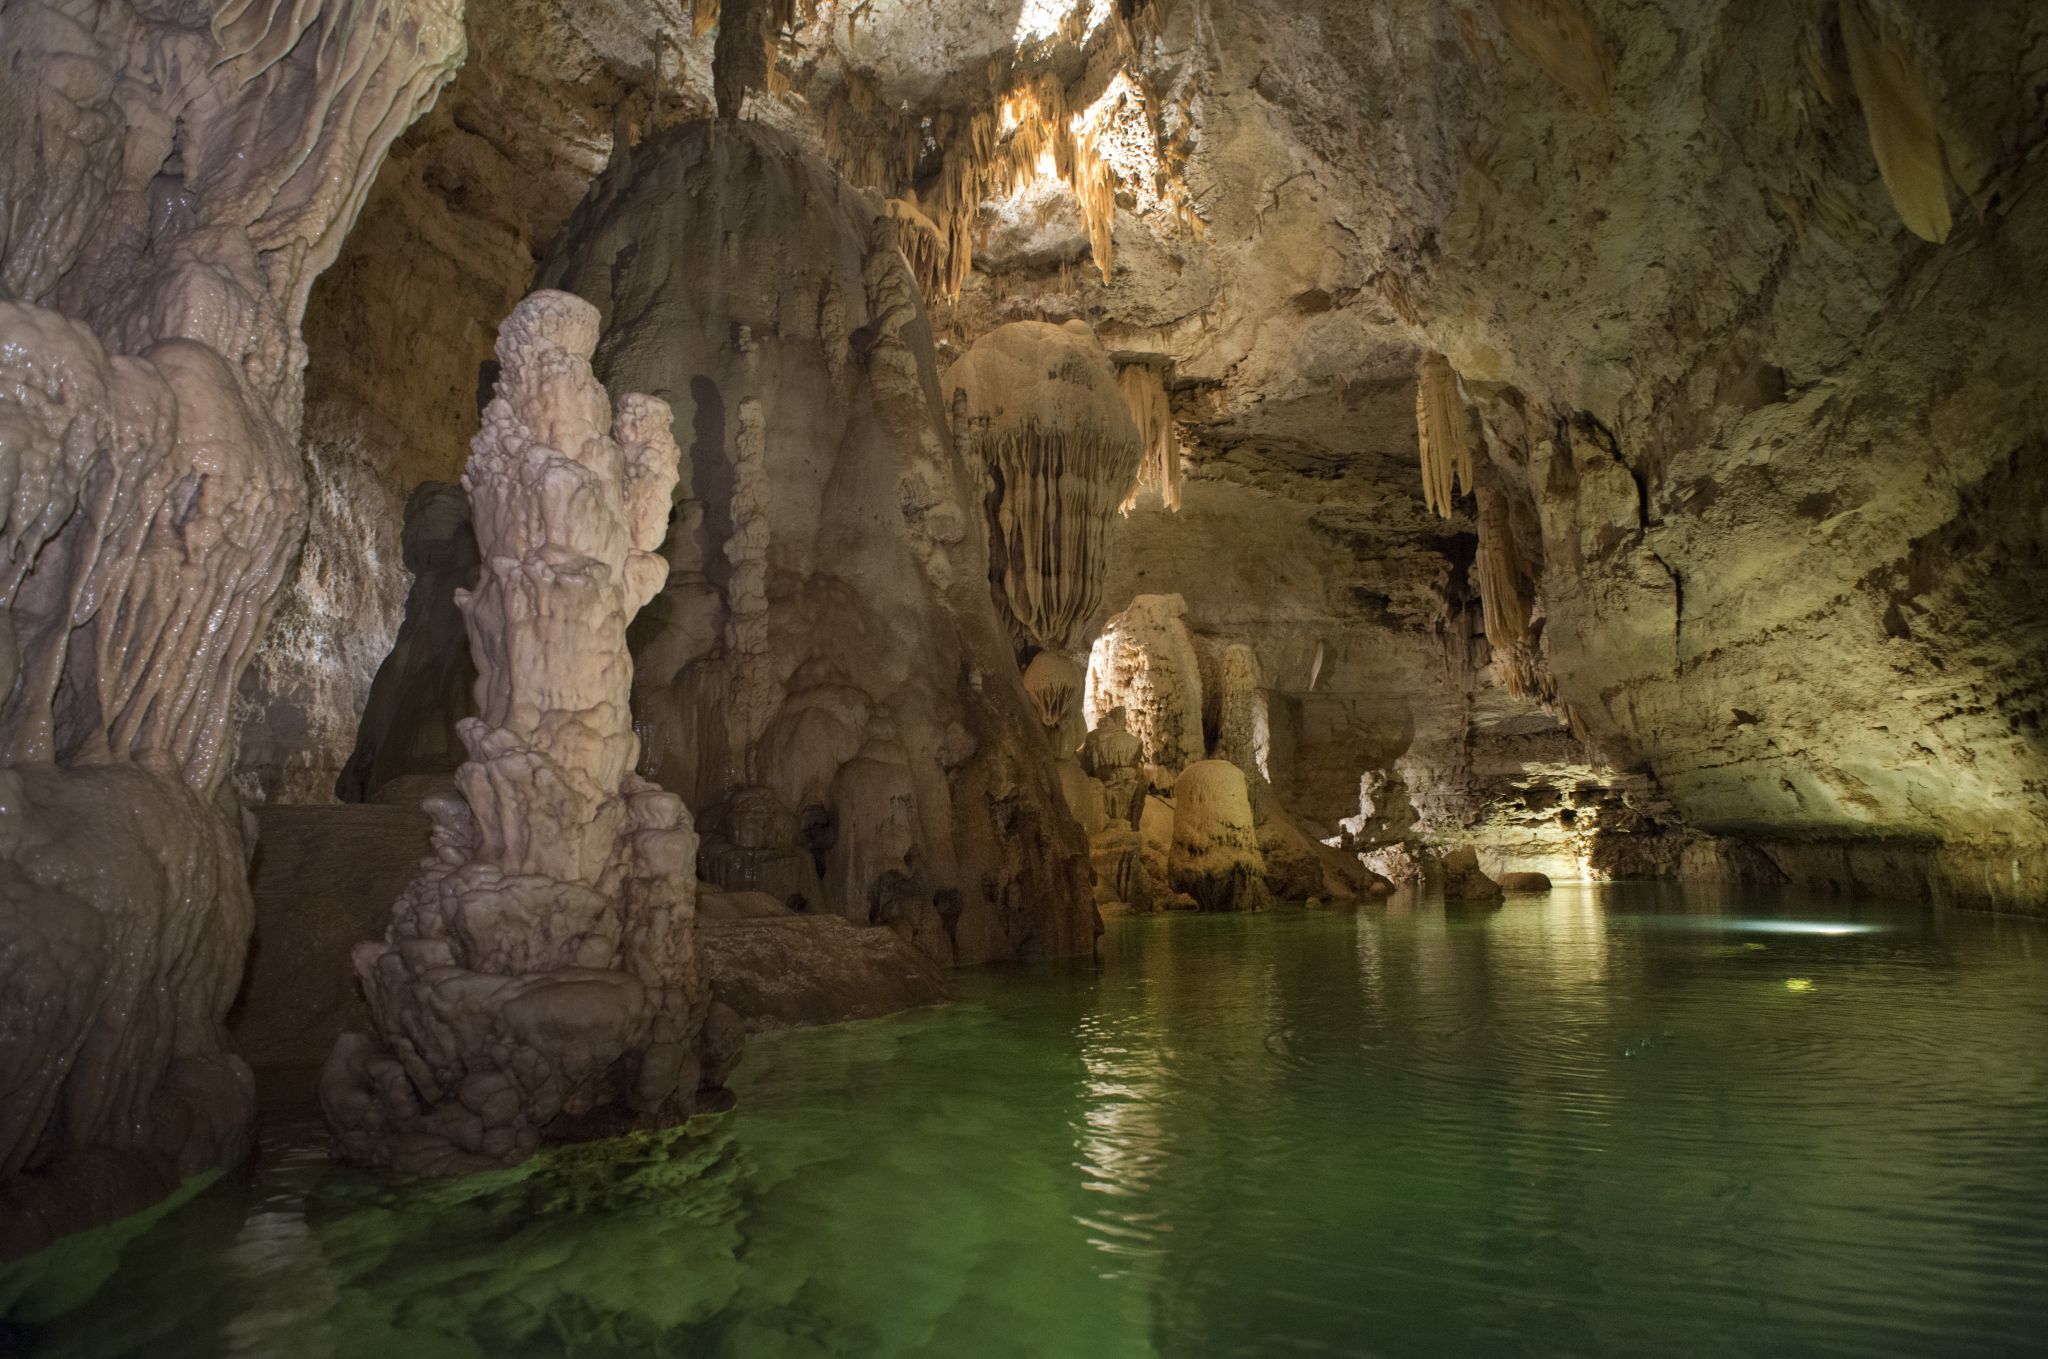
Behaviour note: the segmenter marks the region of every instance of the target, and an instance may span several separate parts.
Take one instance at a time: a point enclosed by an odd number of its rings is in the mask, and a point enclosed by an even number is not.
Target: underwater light
[[[1880,927],[1873,924],[1838,922],[1739,920],[1729,922],[1728,928],[1741,931],[1829,936],[1853,935],[1876,932]]]
[[[1785,986],[1788,991],[1797,992],[1811,992],[1816,984],[1809,978],[1794,977],[1786,979]]]

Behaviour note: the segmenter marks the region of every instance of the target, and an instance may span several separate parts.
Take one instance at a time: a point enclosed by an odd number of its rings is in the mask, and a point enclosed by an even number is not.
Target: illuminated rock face
[[[658,393],[673,404],[687,467],[669,542],[670,576],[636,629],[635,707],[648,733],[646,767],[710,823],[740,787],[764,786],[795,816],[794,840],[823,865],[829,910],[861,923],[889,923],[954,961],[1090,951],[1095,931],[1085,844],[1063,805],[1050,754],[992,601],[980,529],[980,476],[961,458],[943,415],[928,322],[889,221],[790,140],[756,125],[703,123],[654,134],[602,176],[542,266],[541,279],[590,299],[604,317],[595,368],[610,384]]]
[[[457,0],[363,0],[197,7],[0,2],[0,304],[0,897],[0,1194],[0,1255],[150,1201],[184,1176],[238,1159],[247,1148],[250,1073],[225,1045],[222,1021],[239,985],[251,920],[241,828],[225,786],[233,753],[229,710],[304,533],[307,492],[299,457],[301,318],[311,280],[332,260],[390,140],[430,102],[463,50]]]
[[[470,759],[455,774],[459,795],[430,798],[435,854],[397,904],[384,941],[359,946],[353,959],[378,1031],[341,1038],[321,1077],[321,1098],[345,1158],[412,1171],[461,1171],[522,1160],[543,1142],[676,1121],[723,1098],[722,1081],[736,1055],[737,1020],[714,1009],[696,962],[696,833],[683,802],[637,775],[626,626],[667,579],[667,563],[653,552],[665,535],[679,458],[665,402],[636,394],[611,402],[588,368],[599,325],[595,308],[569,294],[541,291],[519,304],[499,333],[501,373],[464,477],[483,565],[476,589],[457,594],[476,664],[479,714],[458,726]]]

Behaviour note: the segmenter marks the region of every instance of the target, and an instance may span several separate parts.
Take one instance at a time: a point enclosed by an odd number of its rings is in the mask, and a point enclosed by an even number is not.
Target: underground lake
[[[863,1023],[755,1037],[735,1082],[737,1108],[666,1133],[551,1150],[515,1169],[435,1182],[329,1166],[318,1112],[279,1107],[264,1122],[255,1163],[152,1215],[72,1238],[0,1280],[8,1318],[0,1346],[25,1356],[479,1356],[1996,1355],[2037,1352],[2048,1338],[2048,927],[2037,921],[1865,901],[1615,885],[1566,887],[1469,913],[1432,904],[1110,920],[1098,960],[965,971],[957,1004]]]

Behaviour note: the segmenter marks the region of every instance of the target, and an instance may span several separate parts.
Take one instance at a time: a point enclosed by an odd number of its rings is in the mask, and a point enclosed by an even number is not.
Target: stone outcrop
[[[1442,856],[1440,864],[1442,878],[1441,891],[1446,902],[1474,904],[1498,903],[1503,895],[1502,885],[1486,875],[1480,866],[1476,851],[1471,846],[1462,846]]]
[[[1130,731],[1140,742],[1144,763],[1158,767],[1170,777],[1206,755],[1201,669],[1192,634],[1185,624],[1186,602],[1181,596],[1139,595],[1120,613],[1110,619],[1094,643],[1087,675],[1086,709],[1092,722],[1115,707],[1124,710]]]
[[[542,1144],[631,1126],[668,1124],[717,1103],[736,1052],[737,1019],[712,1004],[695,952],[696,833],[683,803],[634,773],[640,743],[632,728],[626,626],[668,575],[659,555],[679,459],[665,402],[635,394],[611,401],[588,367],[599,334],[596,309],[567,293],[539,291],[517,306],[499,333],[500,376],[465,474],[483,566],[476,589],[457,594],[477,668],[478,713],[457,728],[470,757],[455,774],[459,795],[430,798],[434,855],[399,899],[384,940],[357,948],[353,965],[369,999],[377,1031],[340,1038],[321,1076],[321,1099],[345,1158],[414,1171],[458,1171],[523,1160]]]
[[[610,383],[660,393],[674,403],[688,468],[671,532],[669,581],[636,629],[636,709],[647,733],[647,768],[710,822],[738,786],[765,785],[797,818],[799,837],[823,860],[829,910],[858,922],[899,922],[951,961],[1089,951],[1096,930],[1084,844],[1069,814],[992,599],[980,526],[980,482],[947,429],[927,320],[890,220],[792,140],[753,124],[698,123],[651,135],[600,179],[542,265],[541,280],[588,297],[605,317],[595,366]]]
[[[249,1069],[227,1048],[222,1022],[239,984],[251,919],[241,827],[226,786],[235,750],[230,711],[305,532],[308,492],[296,445],[301,413],[301,322],[311,281],[332,261],[390,141],[429,104],[462,53],[457,0],[351,0],[197,6],[0,2],[0,329],[0,897],[0,991],[9,1020],[0,1049],[0,1255],[146,1203],[186,1176],[239,1159],[248,1145]]]

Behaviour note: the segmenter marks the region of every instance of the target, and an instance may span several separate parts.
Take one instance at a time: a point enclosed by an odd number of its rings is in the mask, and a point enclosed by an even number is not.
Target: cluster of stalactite
[[[1515,534],[1507,496],[1491,485],[1477,487],[1478,543],[1474,572],[1493,675],[1510,693],[1549,704],[1556,700],[1555,682],[1537,649],[1526,583],[1533,586],[1534,570],[1524,559],[1521,542]]]
[[[1150,180],[1128,185],[1192,233],[1202,229],[1180,174],[1181,154],[1161,143],[1155,97],[1131,60],[1150,27],[1149,5],[1105,23],[1081,78],[1068,83],[1049,67],[1045,50],[1006,54],[988,64],[983,97],[966,109],[914,110],[890,105],[871,78],[850,68],[822,114],[825,146],[838,169],[855,183],[882,192],[906,230],[906,253],[928,300],[957,298],[971,267],[981,205],[1010,195],[1049,171],[1074,193],[1096,267],[1106,282],[1112,274],[1116,195],[1130,173]],[[934,142],[940,150],[939,170],[920,178],[919,169]],[[1148,139],[1148,168],[1136,171],[1132,143]],[[1072,18],[1054,42],[1078,45],[1083,39]]]
[[[1118,386],[1138,430],[1142,452],[1137,480],[1120,508],[1127,514],[1143,491],[1156,489],[1168,509],[1178,511],[1181,501],[1181,465],[1179,439],[1161,369],[1149,363],[1127,363],[1118,369]]]
[[[1442,517],[1450,518],[1457,493],[1475,488],[1473,443],[1455,372],[1441,353],[1426,353],[1418,367],[1416,404],[1418,442],[1426,505]]]
[[[1129,479],[1130,445],[1096,430],[1068,430],[1031,427],[978,440],[977,451],[987,461],[999,495],[995,521],[1004,561],[1002,599],[1018,633],[1039,645],[1062,648],[1072,643],[1076,629],[1098,609],[1107,562],[1109,519]]]

